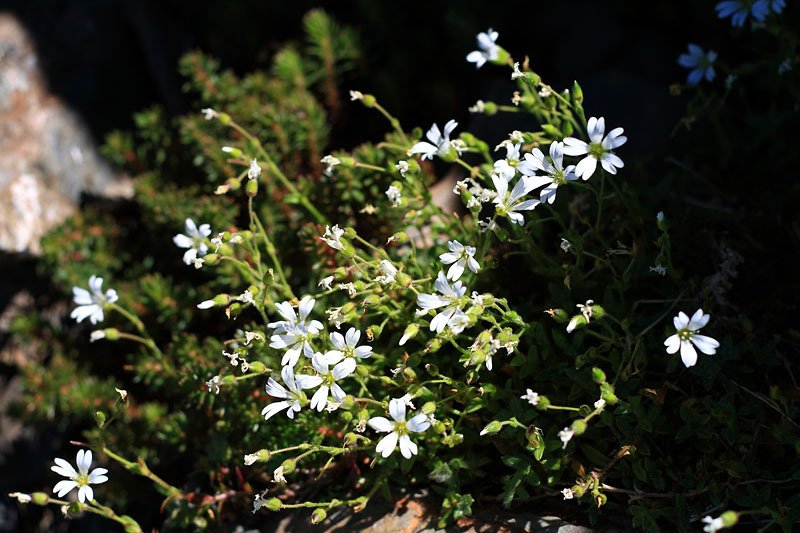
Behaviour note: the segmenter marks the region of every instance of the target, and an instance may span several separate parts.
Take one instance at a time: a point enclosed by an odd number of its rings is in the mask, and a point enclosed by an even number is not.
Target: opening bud
[[[311,519],[312,524],[318,524],[326,519],[328,513],[324,509],[318,508],[312,512]]]

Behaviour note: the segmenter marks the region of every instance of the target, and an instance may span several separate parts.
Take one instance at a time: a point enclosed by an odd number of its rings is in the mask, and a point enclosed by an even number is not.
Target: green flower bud
[[[356,368],[356,372],[360,377],[365,378],[369,376],[370,374],[370,370],[364,365],[358,365]]]
[[[573,103],[577,106],[581,106],[583,101],[584,97],[582,89],[576,80],[574,82],[572,88],[571,95],[572,93],[572,99]]]
[[[351,259],[356,255],[355,249],[353,247],[350,243],[342,239],[339,241],[343,244],[343,248],[340,251],[346,258]]]
[[[311,519],[312,524],[318,524],[326,519],[327,513],[323,508],[317,508],[312,512]]]
[[[497,104],[493,102],[485,102],[484,105],[484,114],[488,116],[491,116],[496,114],[498,110]]]
[[[115,341],[119,339],[119,331],[115,328],[107,328],[103,330],[105,335],[105,338],[110,341]]]
[[[256,196],[258,192],[258,180],[254,179],[249,179],[246,184],[245,189],[246,195],[251,198]]]
[[[390,237],[389,241],[392,242],[397,242],[398,244],[402,244],[407,243],[409,239],[407,234],[404,232],[397,232]]]
[[[343,440],[345,445],[355,445],[358,439],[358,437],[355,433],[351,432],[347,432],[349,433],[346,433]]]
[[[585,421],[580,419],[574,421],[571,426],[571,429],[574,431],[575,435],[582,435],[587,430],[587,425]]]
[[[486,425],[480,433],[481,436],[486,435],[494,435],[498,433],[502,428],[502,424],[497,421],[492,421]]]
[[[356,308],[356,304],[352,302],[347,302],[341,309],[342,314],[347,315],[354,312]]]
[[[557,322],[562,324],[568,322],[569,316],[565,310],[561,309],[549,309],[544,312],[549,315]]]
[[[214,297],[212,301],[215,307],[222,307],[228,305],[231,301],[230,295],[226,294],[221,294]]]
[[[215,253],[210,253],[202,257],[206,265],[214,265],[218,263],[219,261],[219,255]]]
[[[425,368],[428,374],[433,377],[436,377],[440,374],[438,366],[434,364],[430,363],[429,363],[425,365]]]
[[[262,449],[255,453],[257,453],[259,462],[266,462],[270,460],[271,456],[270,450]]]
[[[339,158],[341,162],[341,165],[346,168],[355,168],[356,164],[356,162],[355,158],[347,156],[343,156]]]
[[[228,154],[230,157],[235,158],[242,158],[244,154],[243,154],[242,150],[236,147],[226,146],[225,146],[221,148],[223,152]]]
[[[370,108],[374,107],[376,103],[376,99],[374,95],[370,94],[364,94],[362,100],[363,105],[368,108]]]
[[[592,368],[592,378],[595,383],[600,384],[606,382],[606,376],[604,372],[600,369],[596,367]]]
[[[436,409],[436,403],[432,401],[431,401],[424,403],[421,409],[422,412],[427,415],[434,413]]]
[[[227,375],[226,375],[221,378],[221,383],[224,385],[232,385],[235,381],[235,376],[231,374]]]
[[[334,275],[336,279],[341,279],[345,278],[348,274],[347,273],[347,269],[344,267],[339,267],[334,270],[333,275]]]
[[[379,297],[373,294],[369,295],[362,300],[362,306],[369,307],[377,305],[380,301]],[[363,290],[363,284],[364,282],[356,282],[356,290]],[[359,283],[362,285],[362,287],[358,287]]]
[[[441,421],[437,421],[433,426],[434,430],[437,434],[441,434],[445,432],[446,428],[445,424]]]
[[[585,493],[585,488],[581,485],[575,484],[571,489],[574,494],[574,496],[578,498],[582,497]]]
[[[441,339],[437,338],[432,338],[426,345],[424,349],[424,353],[434,353],[438,351],[441,347],[442,343]]]
[[[347,395],[342,401],[341,405],[341,409],[348,410],[352,409],[355,403],[355,398],[351,395]],[[365,366],[363,365],[358,365],[361,366]]]
[[[33,503],[41,506],[45,505],[49,502],[50,498],[46,493],[40,492],[35,492],[30,495]]]
[[[407,326],[399,342],[400,346],[404,345],[409,339],[414,338],[417,334],[419,330],[419,326],[413,322]]]
[[[732,527],[737,524],[739,516],[735,511],[726,511],[720,515],[724,526],[728,528]]]
[[[412,380],[416,380],[417,376],[416,372],[411,368],[406,368],[403,370],[403,374],[407,379]]]
[[[265,364],[259,361],[254,361],[250,362],[250,368],[251,372],[250,373],[260,374],[266,372],[266,368]]]
[[[607,314],[604,308],[599,305],[593,305],[592,307],[591,305],[592,313],[592,317],[597,319],[601,319],[602,318]]]
[[[102,428],[103,427],[106,420],[106,416],[104,412],[102,411],[97,411],[95,414],[95,418],[98,425],[98,427]]]
[[[510,322],[520,325],[524,325],[524,321],[521,318],[519,314],[514,311],[510,311],[503,314],[503,319]]]
[[[395,281],[402,287],[407,288],[411,285],[413,281],[411,277],[403,272],[398,272],[395,277]]]
[[[540,410],[546,410],[551,404],[549,398],[543,395],[540,395],[537,403],[536,408]]]
[[[281,465],[283,469],[283,473],[285,474],[289,474],[293,473],[296,469],[296,461],[293,459],[285,459]]]
[[[221,112],[218,115],[218,119],[221,123],[226,125],[230,123],[231,121],[231,117],[227,113]]]
[[[264,507],[272,511],[277,511],[281,509],[282,507],[282,502],[277,498],[273,497],[265,502]]]

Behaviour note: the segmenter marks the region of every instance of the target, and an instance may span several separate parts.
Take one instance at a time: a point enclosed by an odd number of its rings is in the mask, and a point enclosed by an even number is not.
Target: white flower
[[[519,62],[515,62],[513,66],[513,71],[511,75],[511,79],[514,80],[525,76],[525,73],[521,72],[519,68]]]
[[[571,250],[572,246],[572,244],[567,239],[563,238],[561,238],[561,240],[560,247],[563,252],[567,253]]]
[[[696,347],[702,352],[708,355],[714,355],[720,344],[717,340],[697,333],[700,329],[706,326],[710,319],[710,314],[704,314],[702,309],[698,309],[691,318],[681,311],[672,321],[676,330],[675,334],[667,338],[664,342],[668,354],[675,354],[680,348],[681,358],[687,368],[696,364],[697,356]]]
[[[703,531],[707,533],[715,533],[720,530],[725,529],[725,525],[722,517],[712,518],[709,514],[702,519],[703,524],[707,524],[703,527]]]
[[[206,382],[206,386],[207,386],[210,392],[214,392],[214,394],[219,394],[221,389],[221,379],[219,375],[216,375]]]
[[[261,174],[262,170],[256,159],[253,159],[250,164],[248,171],[248,178],[252,180],[257,179],[260,174]]]
[[[559,438],[562,442],[562,448],[566,448],[567,443],[571,440],[575,433],[573,429],[569,427],[566,427],[557,434]]]
[[[555,201],[557,188],[567,183],[567,181],[578,180],[575,172],[576,166],[570,165],[564,168],[563,163],[564,147],[564,143],[560,142],[553,142],[550,146],[549,152],[552,163],[548,161],[545,156],[539,148],[534,148],[531,154],[525,154],[525,161],[520,164],[518,168],[521,173],[526,176],[536,176],[537,170],[547,173],[542,177],[548,180],[545,187],[540,191],[540,200],[551,204]]]
[[[715,76],[715,70],[713,65],[717,57],[717,52],[711,50],[706,54],[701,47],[695,44],[688,44],[689,53],[680,55],[678,59],[678,64],[683,67],[690,69],[687,80],[690,85],[696,85],[705,78],[709,82],[713,80]]]
[[[327,226],[324,235],[320,239],[327,243],[330,247],[337,250],[341,250],[344,248],[344,244],[340,240],[344,234],[344,230],[340,228],[337,224],[332,227]]]
[[[244,457],[244,465],[249,466],[253,464],[257,461],[259,457],[259,453],[254,453],[250,454],[246,454]]]
[[[344,315],[341,311],[343,307],[336,307],[326,310],[326,314],[329,322],[333,323],[336,329],[340,328],[342,323],[345,319]]]
[[[788,72],[792,69],[792,62],[790,58],[787,58],[781,62],[778,67],[777,70],[778,75],[782,75]]]
[[[92,343],[98,340],[100,340],[106,338],[106,334],[105,330],[96,330],[91,332],[89,341]]]
[[[401,397],[400,400],[405,404],[408,409],[415,409],[415,407],[412,401],[413,397],[412,393],[407,393]]]
[[[478,224],[481,228],[481,233],[484,233],[488,231],[496,231],[498,227],[497,222],[492,219],[487,217],[487,220],[478,220]]]
[[[469,53],[465,58],[469,62],[475,63],[478,69],[488,61],[495,61],[498,57],[500,48],[496,43],[499,34],[490,27],[486,32],[482,32],[477,35],[477,44],[480,49]]]
[[[247,331],[244,332],[245,338],[244,345],[247,346],[253,341],[256,340],[263,342],[264,340],[264,335],[260,332],[255,332]]]
[[[355,369],[357,363],[356,359],[365,359],[371,356],[373,348],[370,346],[358,346],[361,334],[358,329],[350,327],[343,337],[342,333],[334,332],[330,334],[330,340],[335,349],[325,352],[325,357],[328,364],[332,365],[336,365],[344,363],[349,370],[348,375]]]
[[[201,302],[195,306],[199,309],[203,309],[203,310],[211,308],[215,306],[215,303],[213,299],[209,299]]]
[[[31,495],[25,493],[13,492],[14,493],[9,493],[9,497],[16,499],[19,503],[24,504],[31,503],[32,499]]]
[[[307,295],[301,299],[298,308],[299,316],[287,300],[274,306],[285,320],[269,323],[267,327],[275,329],[275,334],[270,337],[270,347],[280,349],[287,349],[280,364],[294,367],[302,353],[308,357],[312,357],[313,353],[309,341],[321,331],[324,326],[317,320],[306,321],[312,311],[316,300]]]
[[[382,260],[378,265],[378,269],[381,274],[375,278],[375,282],[376,281],[384,285],[394,282],[398,271],[390,261],[386,260]]]
[[[325,277],[318,282],[318,286],[319,286],[327,290],[331,290],[331,285],[334,279],[333,275]]]
[[[665,217],[663,211],[659,211],[656,216],[658,222],[663,222]]]
[[[430,142],[421,141],[417,143],[408,151],[409,155],[418,154],[422,154],[422,159],[431,159],[436,155],[442,156],[447,154],[450,148],[451,144],[449,137],[458,124],[455,120],[450,120],[445,125],[443,134],[439,129],[438,125],[434,123],[425,135]]]
[[[87,316],[92,324],[96,324],[104,320],[104,307],[109,304],[116,302],[118,299],[117,291],[110,289],[106,290],[105,295],[102,291],[103,278],[92,275],[89,280],[88,284],[91,292],[79,287],[73,287],[73,297],[74,301],[78,306],[71,312],[70,317],[74,319],[78,322],[82,322]]]
[[[574,498],[574,493],[571,488],[566,488],[561,491],[561,492],[563,496],[564,500],[570,500]]]
[[[510,184],[503,178],[492,175],[492,180],[498,193],[492,201],[496,204],[495,209],[498,215],[507,216],[511,221],[520,225],[524,225],[524,218],[520,211],[531,210],[535,208],[541,201],[537,199],[533,199],[522,201],[522,197],[526,195],[537,186],[536,178],[521,177],[511,191],[508,190]]]
[[[344,359],[336,364],[332,370],[329,367],[328,356],[317,352],[312,356],[312,365],[318,375],[323,380],[320,386],[311,399],[310,408],[315,409],[320,412],[327,407],[329,393],[335,402],[341,403],[347,394],[344,391],[336,382],[352,374],[355,370],[355,360],[351,358]]]
[[[456,281],[451,287],[446,278],[444,272],[440,271],[434,285],[436,289],[440,294],[418,294],[417,299],[417,305],[420,307],[423,314],[429,310],[444,307],[431,321],[429,330],[441,333],[456,313],[460,311],[465,302],[464,296],[467,290],[460,281]]]
[[[553,95],[553,92],[550,86],[545,85],[543,86],[542,86],[538,94],[542,98],[547,98]]]
[[[93,489],[88,485],[93,484],[101,484],[108,480],[107,474],[108,470],[104,468],[99,468],[89,471],[92,461],[92,454],[91,450],[78,450],[76,458],[77,470],[66,460],[59,458],[54,459],[56,466],[51,467],[52,471],[68,479],[58,482],[52,490],[60,498],[76,488],[78,488],[78,500],[82,503],[93,501]]]
[[[392,399],[389,403],[389,413],[393,420],[391,421],[384,417],[371,417],[368,422],[369,426],[376,431],[389,434],[380,439],[375,450],[385,458],[390,456],[399,442],[401,454],[407,459],[418,453],[418,447],[409,437],[409,432],[422,433],[430,427],[430,422],[425,414],[421,413],[406,421],[406,405],[404,399]]]
[[[533,406],[536,406],[538,403],[540,398],[538,393],[535,392],[528,388],[525,394],[519,397],[525,400]]]
[[[503,146],[506,148],[507,154],[505,159],[501,159],[495,162],[493,173],[503,178],[507,181],[511,181],[515,175],[520,161],[520,157],[521,143],[513,144],[507,140],[502,143],[496,149],[496,150]]]
[[[286,479],[284,473],[284,469],[283,465],[279,465],[273,472],[273,478],[272,483],[286,483]]]
[[[627,137],[623,135],[623,128],[615,128],[605,135],[605,124],[604,117],[591,117],[587,124],[587,132],[590,140],[589,144],[574,137],[565,137],[564,142],[563,153],[570,156],[576,156],[587,155],[575,166],[575,175],[585,180],[589,179],[595,171],[598,161],[609,174],[616,174],[618,168],[622,168],[624,163],[612,150],[621,146],[627,142]]]
[[[471,113],[483,113],[485,110],[485,103],[484,101],[479,99],[476,102],[473,106],[469,107],[468,110]]]
[[[354,297],[357,293],[356,287],[355,287],[354,283],[350,282],[346,283],[341,283],[338,285],[338,289],[347,291],[349,297]]]
[[[456,240],[448,241],[449,252],[441,254],[438,258],[446,265],[451,265],[447,273],[447,278],[454,281],[458,280],[464,271],[465,267],[469,268],[473,273],[477,273],[480,267],[478,263],[474,258],[476,252],[476,248],[471,246],[465,246]]]
[[[654,272],[662,276],[666,275],[667,268],[659,263],[658,263],[654,266],[650,266],[649,269],[650,272]]]
[[[349,92],[351,99],[351,101],[363,100],[364,96],[362,92],[354,90],[350,90]]]
[[[219,113],[215,110],[211,108],[205,108],[201,110],[201,112],[206,120],[211,120],[219,117]]]
[[[326,166],[325,171],[326,175],[331,175],[333,168],[338,165],[341,164],[341,160],[332,155],[327,155],[322,158],[320,162]]]
[[[173,237],[173,241],[176,246],[180,248],[185,248],[188,250],[184,253],[183,260],[186,265],[192,265],[196,259],[205,255],[208,251],[208,247],[204,239],[211,234],[210,224],[203,224],[198,227],[190,217],[185,220],[185,228],[186,234],[178,234]]]
[[[255,513],[262,508],[265,503],[265,499],[263,499],[261,494],[256,494],[254,498],[253,507],[253,511],[251,512]]]
[[[239,302],[253,304],[255,303],[254,296],[252,292],[248,289],[236,298]]]
[[[270,396],[283,399],[282,401],[271,403],[264,408],[261,413],[267,420],[281,411],[285,410],[288,418],[293,419],[296,412],[301,411],[301,405],[307,400],[303,390],[315,387],[319,385],[324,381],[320,376],[299,375],[295,376],[292,366],[283,366],[281,373],[282,379],[286,386],[285,387],[270,377],[266,386],[266,391]]]
[[[395,167],[404,178],[405,176],[409,169],[409,165],[407,161],[403,160],[400,160],[395,166]]]
[[[451,331],[455,334],[459,334],[465,330],[470,325],[471,321],[470,316],[460,310],[457,310],[450,319],[447,323],[447,325]],[[491,362],[487,366],[488,369],[491,370]]]
[[[396,185],[391,185],[385,192],[385,194],[389,200],[393,207],[399,207],[402,202],[402,198],[401,191]]]

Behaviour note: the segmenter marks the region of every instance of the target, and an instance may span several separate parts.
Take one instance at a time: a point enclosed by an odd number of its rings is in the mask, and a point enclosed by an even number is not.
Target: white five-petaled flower
[[[280,364],[294,367],[302,353],[308,357],[312,357],[313,351],[309,343],[310,339],[317,335],[324,328],[318,320],[307,320],[315,304],[315,299],[305,295],[300,301],[297,314],[288,301],[276,304],[276,308],[284,320],[270,323],[268,327],[275,330],[275,334],[270,337],[270,347],[280,349],[287,349]]]
[[[490,27],[487,32],[482,32],[477,35],[477,44],[480,49],[469,53],[465,58],[469,62],[475,63],[478,69],[488,61],[492,61],[496,60],[499,54],[500,47],[496,43],[499,34]]]
[[[253,159],[250,164],[248,171],[248,178],[252,180],[257,179],[260,174],[261,174],[262,170],[256,159]]]
[[[334,276],[332,275],[321,279],[318,283],[318,286],[323,288],[327,290],[331,290],[332,286],[332,282],[334,281]]]
[[[433,309],[444,307],[431,321],[429,330],[441,333],[466,302],[464,296],[467,289],[460,281],[456,281],[451,287],[446,278],[444,272],[440,271],[434,285],[436,289],[440,294],[418,294],[417,299],[417,303],[423,312]]]
[[[447,154],[451,147],[451,142],[449,137],[458,124],[456,121],[452,119],[445,124],[443,133],[439,129],[438,125],[434,123],[425,135],[430,142],[423,141],[416,143],[408,152],[409,155],[418,154],[422,154],[422,159],[431,159],[436,155],[442,156]]]
[[[575,431],[570,427],[566,427],[557,434],[559,438],[562,442],[562,448],[565,448],[569,441],[574,437]]]
[[[71,312],[70,317],[74,319],[78,322],[81,322],[88,317],[91,323],[96,324],[104,319],[104,307],[108,304],[115,303],[118,299],[117,292],[113,289],[107,289],[104,294],[102,291],[103,278],[92,275],[89,280],[90,292],[80,287],[73,287],[73,297],[74,301],[78,306]]]
[[[352,369],[348,372],[348,376],[355,368],[357,363],[356,359],[365,359],[371,356],[373,348],[370,346],[358,346],[361,334],[356,328],[350,327],[343,337],[342,333],[334,332],[330,334],[330,340],[335,349],[326,352],[325,357],[328,364],[333,365],[345,364],[347,368]]]
[[[193,264],[200,257],[204,256],[208,251],[208,247],[204,240],[211,234],[210,224],[203,224],[198,227],[190,217],[185,220],[185,228],[186,234],[178,234],[173,237],[174,244],[180,248],[188,248],[183,257],[183,262],[188,265]]]
[[[325,173],[327,175],[331,175],[334,167],[341,164],[341,160],[336,157],[332,155],[327,155],[322,158],[320,162],[326,166]]]
[[[611,151],[621,146],[627,142],[627,137],[623,135],[623,128],[615,128],[606,135],[604,117],[591,117],[587,124],[587,132],[590,140],[589,144],[575,137],[565,137],[564,142],[563,153],[570,156],[586,156],[575,166],[575,175],[584,180],[589,179],[595,171],[598,161],[609,174],[616,174],[618,168],[625,166],[622,160]]]
[[[376,452],[380,453],[384,458],[389,457],[396,447],[399,441],[400,450],[403,457],[408,458],[418,453],[418,446],[410,439],[409,432],[420,433],[425,431],[431,426],[427,414],[421,413],[406,421],[406,402],[401,398],[389,400],[389,413],[393,420],[391,421],[384,417],[371,417],[368,422],[369,426],[376,431],[388,434],[379,441],[376,447]]]
[[[722,517],[712,518],[709,514],[702,519],[702,522],[705,524],[702,530],[706,533],[715,533],[726,528]]]
[[[574,498],[574,493],[571,488],[565,488],[561,491],[564,500],[570,500]]]
[[[476,252],[476,248],[471,246],[465,246],[456,240],[448,241],[448,247],[450,251],[442,254],[438,258],[446,265],[451,265],[447,273],[447,278],[454,281],[460,278],[466,267],[474,273],[477,273],[480,267],[478,263],[474,258]]]
[[[497,194],[492,200],[495,205],[495,209],[498,215],[507,216],[511,221],[520,225],[524,225],[524,217],[520,211],[531,210],[541,203],[539,199],[531,199],[522,201],[522,198],[542,183],[535,181],[542,179],[538,177],[533,178],[525,177],[520,178],[510,192],[509,189],[509,183],[503,178],[498,176],[492,175],[492,180],[495,186]]]
[[[680,348],[681,359],[687,368],[696,364],[697,356],[696,347],[702,352],[708,355],[714,355],[720,344],[717,340],[697,333],[701,329],[707,325],[710,319],[710,314],[704,314],[702,309],[698,309],[690,319],[682,310],[672,321],[677,332],[666,339],[664,343],[668,354],[675,354]]]
[[[375,282],[376,281],[384,285],[394,282],[398,271],[396,267],[391,263],[387,260],[383,260],[378,264],[378,268],[380,275],[375,278]]]
[[[206,120],[211,120],[219,117],[219,113],[215,110],[211,108],[205,108],[201,110],[201,112]]]
[[[385,194],[393,207],[399,207],[402,202],[402,196],[401,191],[396,185],[390,185],[385,192]]]
[[[328,354],[324,355],[318,352],[312,356],[312,366],[322,380],[319,388],[311,398],[310,408],[315,409],[320,413],[328,404],[328,399],[329,393],[335,402],[341,403],[347,394],[344,391],[336,382],[352,374],[355,370],[356,365],[354,358],[347,358],[336,363],[332,370],[330,365],[335,363],[329,362]]]
[[[570,165],[565,168],[563,164],[564,147],[564,143],[560,142],[553,142],[550,146],[549,152],[551,163],[539,148],[534,148],[531,154],[525,154],[525,161],[519,165],[519,169],[522,174],[526,176],[536,176],[536,170],[545,172],[546,176],[540,176],[549,180],[545,187],[540,192],[540,201],[552,204],[556,198],[556,192],[558,187],[567,183],[567,181],[578,180],[575,172],[576,166]]]
[[[395,166],[395,167],[401,175],[401,176],[405,177],[405,175],[409,170],[409,165],[407,161],[403,160],[400,160]]]
[[[535,392],[531,389],[527,389],[526,394],[519,397],[525,400],[533,406],[536,406],[539,402],[539,398],[540,400],[539,394]]]
[[[507,150],[506,158],[495,161],[493,173],[503,178],[507,181],[511,181],[514,177],[516,173],[518,165],[520,164],[520,157],[521,143],[513,144],[509,141],[505,141],[495,149],[499,149],[503,145]]]
[[[215,394],[219,394],[221,390],[221,383],[222,385],[221,379],[219,375],[215,375],[209,380],[205,383],[208,388],[209,392],[213,392]]]
[[[93,490],[89,484],[101,484],[108,480],[107,474],[108,470],[104,468],[96,468],[90,472],[92,458],[92,454],[91,450],[78,450],[76,458],[77,470],[66,460],[59,458],[54,459],[56,466],[51,467],[52,471],[68,479],[58,482],[52,490],[60,498],[76,488],[78,488],[78,500],[82,503],[94,500]]]
[[[323,382],[323,378],[319,376],[313,376],[301,374],[295,375],[292,366],[283,366],[281,373],[282,380],[286,386],[285,387],[270,377],[266,386],[266,391],[270,396],[283,399],[281,401],[271,403],[264,408],[261,413],[267,420],[281,411],[285,410],[288,418],[293,419],[296,412],[300,411],[303,404],[307,399],[303,390],[316,387]]]
[[[332,248],[338,250],[344,249],[344,244],[340,240],[344,234],[344,230],[339,227],[337,224],[332,227],[327,226],[324,235],[319,238]]]
[[[713,66],[718,54],[712,50],[707,53],[698,45],[691,43],[688,46],[688,53],[679,55],[678,64],[683,67],[690,69],[687,80],[690,85],[696,85],[705,78],[709,82],[713,80],[715,76],[715,70]]]

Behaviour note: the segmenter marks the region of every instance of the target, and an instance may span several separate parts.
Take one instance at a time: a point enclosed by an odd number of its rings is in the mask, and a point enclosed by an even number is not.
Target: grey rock
[[[106,196],[129,197],[132,193],[130,180],[116,175],[98,153],[88,130],[76,115],[47,90],[46,82],[39,67],[33,44],[24,27],[11,15],[0,12],[0,250],[38,254],[41,235],[75,211],[82,191]]]

